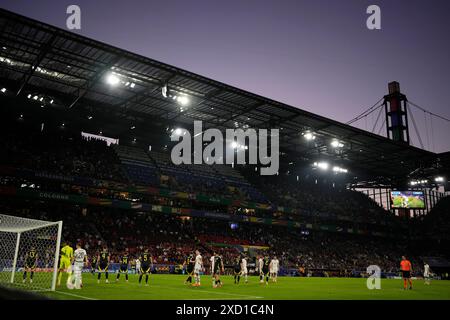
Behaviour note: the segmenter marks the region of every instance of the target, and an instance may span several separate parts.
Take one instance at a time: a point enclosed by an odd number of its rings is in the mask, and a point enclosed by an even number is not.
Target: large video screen
[[[396,209],[401,209],[399,208],[408,209],[425,209],[425,200],[423,191],[391,191],[391,208]]]

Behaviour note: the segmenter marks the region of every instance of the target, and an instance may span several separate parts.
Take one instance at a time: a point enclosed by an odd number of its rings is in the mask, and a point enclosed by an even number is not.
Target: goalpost
[[[7,286],[14,286],[20,289],[38,291],[54,291],[56,286],[62,226],[62,221],[54,222],[30,219],[7,215],[0,214],[0,285]],[[33,273],[33,278],[31,282],[31,273]],[[29,254],[31,250],[35,255]]]

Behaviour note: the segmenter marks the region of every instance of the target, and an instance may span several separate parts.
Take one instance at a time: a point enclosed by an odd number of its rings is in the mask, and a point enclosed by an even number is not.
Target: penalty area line
[[[182,290],[191,292],[210,294],[226,295],[244,298],[251,299],[263,299],[264,297],[259,296],[245,295],[232,293],[222,292],[203,290],[193,291],[193,290],[185,288],[176,288],[176,290]],[[168,288],[173,289],[173,287],[169,286],[168,287],[157,285],[153,285],[153,287],[155,287]],[[182,299],[185,300],[210,300],[208,299]],[[209,299],[212,300],[216,300],[214,299]]]
[[[237,294],[221,292],[209,291],[202,290],[204,291],[195,291],[198,292],[202,292],[215,294],[222,295],[227,295],[232,296],[245,298],[252,299],[262,299],[265,297],[257,296],[247,295]],[[187,289],[185,290],[189,290],[189,291],[191,290]]]
[[[88,297],[80,295],[70,293],[61,291],[53,291],[53,292],[61,294],[63,294],[75,297],[81,298],[87,300],[99,300],[97,299]]]
[[[264,297],[254,296],[241,294],[225,292],[219,292],[215,291],[203,290],[194,291],[190,289],[182,288],[177,288],[177,290],[182,290],[191,292],[201,293],[225,295],[230,296],[234,296],[238,298],[235,299],[240,299],[237,297],[251,299],[264,299]],[[182,299],[185,300],[218,300],[213,298],[211,299]]]

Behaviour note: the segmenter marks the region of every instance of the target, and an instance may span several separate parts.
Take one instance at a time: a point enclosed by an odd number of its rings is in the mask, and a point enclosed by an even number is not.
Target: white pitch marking
[[[264,297],[257,296],[245,295],[231,293],[219,292],[213,291],[200,290],[194,292],[203,293],[209,293],[223,295],[229,295],[233,296],[250,298],[257,299],[263,299]],[[176,290],[183,290],[191,292],[193,292],[192,290],[184,288],[176,288]],[[153,285],[153,287],[169,288],[173,288],[171,287],[166,287],[157,285]],[[188,300],[192,300],[190,299],[185,299]],[[194,300],[196,299],[191,299]],[[202,300],[204,299],[199,299]]]
[[[63,294],[76,297],[88,300],[99,300],[97,299],[88,297],[75,294],[59,291],[53,291],[56,293]]]

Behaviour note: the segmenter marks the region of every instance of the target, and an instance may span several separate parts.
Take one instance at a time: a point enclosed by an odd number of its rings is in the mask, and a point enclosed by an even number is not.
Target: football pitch
[[[431,282],[431,285],[425,285],[422,279],[413,281],[414,290],[403,290],[403,280],[387,279],[381,279],[381,290],[368,290],[366,284],[366,279],[360,278],[319,278],[279,277],[277,283],[259,284],[259,277],[251,276],[247,284],[242,281],[239,285],[235,285],[232,276],[222,276],[223,288],[212,288],[211,276],[203,276],[201,288],[183,284],[186,276],[178,275],[150,275],[149,286],[138,285],[138,275],[130,275],[128,284],[122,274],[119,282],[115,282],[115,274],[110,274],[110,282],[106,284],[103,276],[101,283],[97,284],[97,278],[90,274],[83,274],[83,286],[82,290],[69,290],[64,284],[54,292],[45,293],[49,297],[54,299],[109,300],[262,300],[266,299],[295,300],[381,300],[424,300],[429,299],[450,300],[450,281],[436,280]]]

